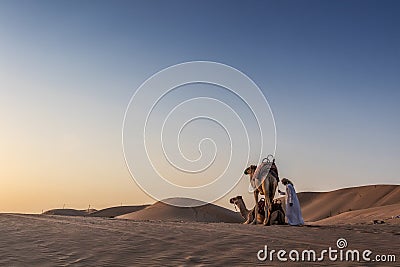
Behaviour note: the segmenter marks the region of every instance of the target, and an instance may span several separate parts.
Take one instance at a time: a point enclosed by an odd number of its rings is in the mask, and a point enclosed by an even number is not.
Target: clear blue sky
[[[292,178],[298,191],[315,190],[327,190],[356,185],[399,182],[398,163],[400,152],[400,104],[400,2],[396,1],[104,1],[4,1],[0,1],[0,117],[1,121],[0,144],[0,209],[7,211],[37,211],[66,204],[85,207],[89,202],[98,207],[124,203],[139,203],[152,201],[132,183],[124,164],[121,149],[121,125],[125,108],[134,90],[151,75],[168,66],[191,60],[207,60],[225,63],[245,72],[258,84],[268,99],[275,116],[278,135],[277,157],[281,175]],[[241,186],[230,195],[242,192]],[[247,178],[243,185],[247,189]]]

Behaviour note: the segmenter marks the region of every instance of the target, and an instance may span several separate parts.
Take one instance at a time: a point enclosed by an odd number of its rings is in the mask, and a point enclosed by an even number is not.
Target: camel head
[[[237,204],[239,200],[242,200],[242,196],[238,196],[231,198],[230,201],[231,204]]]
[[[250,165],[249,167],[244,170],[244,174],[246,175],[250,175],[250,177],[252,177],[254,173],[257,168],[257,166],[255,165]]]

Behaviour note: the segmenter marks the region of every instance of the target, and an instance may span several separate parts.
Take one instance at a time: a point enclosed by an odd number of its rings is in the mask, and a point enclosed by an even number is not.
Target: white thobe
[[[299,201],[296,192],[292,184],[287,184],[286,187],[286,213],[287,223],[290,225],[304,225],[304,221],[302,215]],[[292,203],[292,206],[289,205]]]

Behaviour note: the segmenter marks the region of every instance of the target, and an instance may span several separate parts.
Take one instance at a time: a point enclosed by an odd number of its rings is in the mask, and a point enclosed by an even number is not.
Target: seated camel
[[[286,224],[285,221],[285,213],[282,207],[282,203],[279,199],[277,200],[273,200],[270,218],[268,224],[271,225],[282,225]],[[230,199],[230,203],[231,203],[238,207],[241,215],[246,221],[244,223],[252,222],[254,220],[255,208],[248,210],[243,200],[242,196],[237,196]],[[258,207],[257,222],[259,223],[263,223],[265,218],[264,211],[264,199],[261,199],[258,203],[259,209]]]

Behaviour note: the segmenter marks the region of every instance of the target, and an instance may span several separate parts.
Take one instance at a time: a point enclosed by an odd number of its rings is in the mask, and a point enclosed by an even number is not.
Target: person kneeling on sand
[[[279,190],[277,191],[282,195],[286,195],[286,213],[287,223],[290,225],[296,226],[300,226],[304,225],[304,221],[302,215],[299,201],[295,190],[292,182],[286,178],[285,178],[283,179],[282,180],[282,184],[286,186],[286,193]]]

